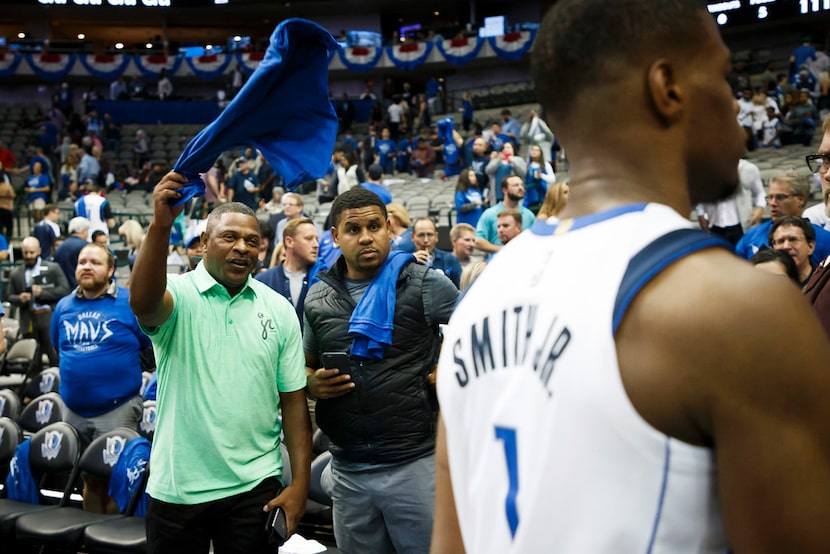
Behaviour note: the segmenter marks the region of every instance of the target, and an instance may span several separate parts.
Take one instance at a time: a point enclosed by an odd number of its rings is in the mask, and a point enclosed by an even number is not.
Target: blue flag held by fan
[[[445,176],[450,176],[459,175],[461,168],[460,153],[453,136],[454,126],[454,122],[451,116],[438,121],[438,134],[442,141],[443,145],[443,152],[445,164]]]
[[[328,63],[338,46],[329,32],[315,23],[303,19],[293,18],[281,22],[271,35],[270,44],[261,63],[236,96],[212,123],[206,127],[189,142],[174,166],[174,171],[185,176],[189,180],[180,191],[183,195],[175,204],[180,205],[195,196],[204,194],[205,186],[199,174],[208,171],[223,152],[244,145],[251,145],[258,149],[289,186],[321,177],[329,166],[337,132],[337,117],[328,94]]]

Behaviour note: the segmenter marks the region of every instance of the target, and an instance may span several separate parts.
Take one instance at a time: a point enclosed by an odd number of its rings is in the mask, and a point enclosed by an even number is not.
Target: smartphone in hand
[[[286,517],[282,508],[278,506],[269,512],[266,524],[266,532],[269,544],[279,547],[286,541],[288,534]]]
[[[340,374],[350,374],[350,358],[348,353],[344,352],[325,352],[321,354],[321,361],[324,368],[329,369],[333,369],[335,368],[339,370]]]

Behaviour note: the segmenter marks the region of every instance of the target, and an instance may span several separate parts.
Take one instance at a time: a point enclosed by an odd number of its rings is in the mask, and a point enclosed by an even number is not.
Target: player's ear
[[[684,99],[681,88],[677,80],[677,71],[668,59],[658,59],[649,67],[646,78],[646,91],[658,118],[668,125],[676,121],[682,116]]]

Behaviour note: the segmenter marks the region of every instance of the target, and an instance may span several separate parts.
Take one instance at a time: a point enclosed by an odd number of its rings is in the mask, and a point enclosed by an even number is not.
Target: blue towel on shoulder
[[[190,180],[181,191],[182,197],[176,204],[182,204],[192,197],[204,194],[205,186],[199,174],[208,171],[224,151],[244,145],[251,145],[260,150],[279,176],[284,178],[288,187],[321,177],[329,167],[338,125],[337,117],[329,98],[328,83],[328,63],[338,46],[328,31],[313,22],[295,18],[282,21],[273,32],[270,44],[261,63],[236,96],[217,118],[190,141],[175,164],[174,170]]]
[[[396,285],[401,269],[407,264],[415,260],[414,255],[401,251],[391,251],[384,265],[368,286],[352,314],[348,333],[354,337],[350,353],[355,356],[372,359],[382,359],[386,349],[392,342],[393,322],[396,303]]]
[[[18,446],[10,465],[10,472],[7,477],[6,482],[7,497],[12,500],[16,500],[33,504],[39,504],[39,496],[37,483],[31,472],[29,461],[29,455],[31,443],[31,439],[27,439]]]
[[[138,437],[129,441],[125,446],[116,463],[113,467],[108,495],[113,498],[118,506],[120,513],[124,514],[128,507],[130,499],[140,485],[150,457],[151,442],[143,437]],[[149,496],[144,491],[133,515],[139,517],[145,517]]]

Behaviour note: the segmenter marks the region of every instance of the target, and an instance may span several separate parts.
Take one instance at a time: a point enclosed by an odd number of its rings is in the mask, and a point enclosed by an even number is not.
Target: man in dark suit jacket
[[[63,271],[70,288],[73,289],[78,285],[75,278],[75,270],[80,252],[88,243],[90,223],[88,219],[84,217],[75,217],[70,220],[68,227],[68,231],[70,235],[54,252],[53,258]]]
[[[32,234],[39,240],[41,247],[42,255],[45,260],[52,260],[54,242],[61,235],[60,226],[58,222],[60,215],[60,208],[55,204],[47,204],[44,209],[44,216],[42,220],[33,227]]]
[[[304,302],[310,283],[314,276],[313,269],[318,258],[319,246],[319,234],[312,220],[305,217],[290,220],[285,226],[283,235],[283,242],[285,249],[285,261],[255,276],[256,279],[264,283],[293,303],[302,329]]]
[[[70,290],[66,277],[58,264],[41,259],[41,248],[38,239],[34,237],[25,237],[21,243],[23,264],[12,271],[9,278],[9,302],[19,309],[20,327],[24,335],[36,338],[40,347],[40,352],[47,354],[51,366],[58,366],[58,357],[51,343],[50,328],[52,313],[56,302],[68,294]],[[40,365],[40,356],[36,356],[35,364]]]

